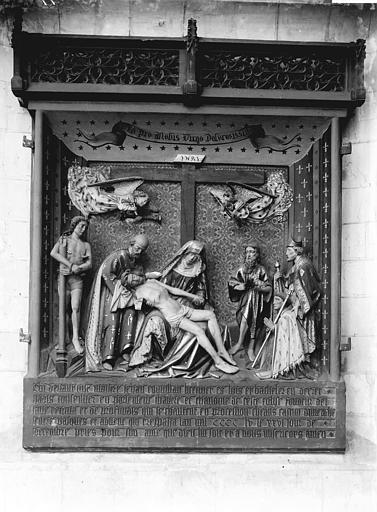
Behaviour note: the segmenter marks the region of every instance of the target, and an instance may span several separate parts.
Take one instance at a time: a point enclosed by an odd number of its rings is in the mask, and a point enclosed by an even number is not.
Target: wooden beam
[[[328,101],[336,103],[338,101],[346,102],[350,100],[350,93],[346,91],[342,92],[312,91],[302,91],[291,89],[261,89],[218,87],[203,87],[202,99],[210,98],[223,99],[246,99],[250,100],[252,99],[273,100],[282,101],[286,100],[297,101],[312,101],[316,103],[323,101]]]
[[[183,177],[181,191],[181,245],[195,238],[195,221],[196,185],[192,166],[183,164],[182,167],[183,173]]]
[[[341,334],[341,310],[340,306],[341,294],[341,233],[342,229],[341,224],[342,200],[341,187],[341,167],[340,146],[341,138],[339,118],[333,118],[331,124],[331,201],[332,205],[331,210],[331,252],[330,256],[331,268],[331,291],[330,314],[331,314],[330,327],[331,336],[330,341],[330,378],[335,381],[338,381],[340,377],[340,350],[339,350]]]
[[[43,112],[39,110],[35,114],[34,129],[34,140],[35,146],[34,159],[32,168],[31,187],[31,200],[30,247],[30,274],[29,309],[29,331],[31,335],[31,344],[29,350],[29,354],[28,377],[35,377],[39,375],[40,355],[40,332],[41,320],[40,316],[41,298],[41,286],[42,240],[42,196],[43,154]]]
[[[66,83],[56,82],[52,83],[40,82],[32,82],[27,89],[28,93],[35,93],[72,94],[83,96],[94,94],[101,95],[136,95],[140,96],[144,95],[149,96],[154,94],[172,97],[170,96],[176,95],[181,96],[182,92],[180,86],[152,85],[123,85],[116,84],[110,85],[106,84],[82,83]]]
[[[24,31],[20,33],[25,43],[36,44],[40,41],[45,46],[58,46],[76,47],[80,46],[87,47],[128,47],[135,48],[139,47],[162,48],[179,48],[183,47],[185,43],[183,38],[164,37],[154,37],[95,35],[71,34],[51,34],[31,33]],[[223,51],[245,48],[259,49],[265,52],[267,48],[274,48],[283,51],[288,51],[291,55],[293,47],[296,51],[308,52],[308,48],[311,50],[321,50],[326,54],[338,53],[343,54],[350,51],[356,46],[354,42],[345,43],[339,42],[297,41],[281,40],[283,41],[269,40],[235,39],[227,38],[204,38],[200,37],[200,43],[205,51],[213,50],[217,48]]]
[[[231,172],[227,169],[223,169],[219,166],[207,167],[191,168],[190,172],[195,182],[204,183],[225,183],[228,181],[237,181],[248,184],[261,185],[265,184],[265,178],[264,167],[255,170],[250,168],[244,169],[245,166],[239,165],[236,170]],[[142,168],[138,169],[136,166],[131,169],[124,170],[123,176],[128,178],[133,176],[141,178],[147,181],[157,181],[180,182],[185,181],[185,168],[183,164],[182,169],[148,169]],[[120,177],[113,180],[108,180],[114,183],[122,181]],[[117,166],[114,170],[121,171],[121,167]]]
[[[290,238],[294,236],[294,209],[295,195],[293,198],[293,203],[289,209],[288,212],[288,229],[287,240],[285,240],[285,245],[287,245]],[[292,189],[294,196],[295,186],[295,169],[294,164],[293,164],[289,166],[288,177],[289,175],[289,183]],[[283,261],[285,262],[285,253],[281,256],[283,257]]]
[[[29,110],[36,110],[41,109],[46,111],[83,112],[104,112],[166,114],[172,114],[213,115],[236,116],[248,116],[252,115],[265,116],[310,116],[331,118],[336,117],[347,117],[347,108],[325,108],[297,107],[265,106],[251,106],[201,105],[200,109],[189,107],[180,103],[171,102],[167,103],[154,102],[148,103],[119,102],[115,101],[110,102],[98,101],[62,101],[30,100],[28,104]]]
[[[242,183],[258,185],[263,185],[265,182],[265,175],[264,171],[255,170],[243,170],[238,167],[237,169],[233,171],[226,169],[213,168],[213,169],[206,168],[193,170],[192,173],[195,178],[195,181],[199,183],[225,183],[229,181],[236,181]]]
[[[317,270],[320,268],[320,245],[319,241],[320,235],[320,228],[319,224],[320,216],[320,198],[319,194],[320,186],[319,180],[320,168],[320,152],[319,143],[320,142],[316,141],[313,146],[313,195],[312,199],[313,211],[313,261],[314,265]]]
[[[185,43],[182,38],[178,39],[167,37],[143,37],[143,38],[132,36],[90,35],[76,34],[46,34],[22,32],[21,35],[24,44],[28,44],[33,47],[38,46],[46,48],[55,47],[76,48],[80,47],[87,48],[99,47],[104,48],[130,48],[167,49],[175,49],[184,48]]]
[[[252,169],[253,166],[239,165],[231,167],[237,167],[237,169],[230,172],[229,169],[224,169],[219,165],[214,165],[210,167],[205,166],[196,168],[191,168],[190,171],[195,181],[201,183],[225,183],[228,181],[239,181],[243,183],[248,183],[252,185],[263,185],[265,181],[265,170],[269,166],[254,166],[258,169]],[[138,178],[142,178],[146,181],[167,181],[180,182],[184,180],[184,171],[185,167],[183,163],[181,170],[178,166],[177,169],[149,169],[133,167],[130,169],[124,169],[123,173],[123,177],[128,178],[133,176]],[[119,182],[123,179],[120,177],[108,181],[114,183]],[[118,166],[113,169],[122,172],[122,167]],[[97,161],[91,164],[97,164]],[[108,166],[111,168],[111,164]]]
[[[185,96],[180,86],[166,86],[87,84],[32,82],[28,88],[17,93],[30,108],[29,103],[35,101],[56,101],[56,99],[67,102],[116,102],[139,103],[148,102],[152,103],[159,102],[174,103],[184,102]],[[342,109],[352,108],[359,105],[359,99],[354,100],[351,92],[335,92],[284,90],[219,88],[204,87],[201,95],[195,105],[186,105],[190,108],[197,108],[207,105],[212,105],[254,107],[272,106],[277,108],[282,107],[298,108],[331,109],[337,108]]]

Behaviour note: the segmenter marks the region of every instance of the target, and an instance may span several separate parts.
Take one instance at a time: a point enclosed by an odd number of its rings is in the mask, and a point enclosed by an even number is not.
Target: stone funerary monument
[[[338,369],[341,345],[339,326],[341,119],[364,101],[363,71],[364,41],[345,44],[287,44],[199,39],[195,20],[190,20],[186,38],[148,41],[128,38],[87,38],[25,33],[16,22],[13,39],[15,66],[12,89],[35,118],[31,306],[31,338],[28,375],[24,379],[24,447],[37,450],[242,451],[343,451],[345,447],[345,389]]]

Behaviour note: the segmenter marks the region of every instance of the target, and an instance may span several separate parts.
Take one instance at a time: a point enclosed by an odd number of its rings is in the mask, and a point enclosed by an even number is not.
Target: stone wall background
[[[352,337],[352,352],[342,354],[342,369],[347,388],[347,431],[348,447],[345,455],[263,454],[189,454],[29,453],[22,449],[22,380],[27,368],[27,345],[18,343],[18,329],[28,325],[29,238],[29,207],[32,150],[21,147],[23,135],[31,136],[31,120],[28,112],[19,106],[10,89],[13,64],[8,22],[3,20],[0,25],[0,305],[0,507],[4,512],[19,511],[108,510],[112,512],[134,508],[141,510],[217,511],[275,506],[281,511],[303,509],[308,512],[370,510],[377,508],[376,482],[377,402],[376,266],[377,234],[377,99],[377,15],[373,5],[327,5],[323,2],[278,2],[260,3],[245,1],[100,0],[93,2],[66,0],[64,8],[40,9],[25,16],[24,30],[38,32],[163,37],[181,37],[185,34],[188,17],[197,18],[200,37],[208,37],[308,41],[348,42],[361,37],[367,40],[366,76],[367,100],[345,123],[343,140],[352,142],[353,154],[343,157],[342,335]]]

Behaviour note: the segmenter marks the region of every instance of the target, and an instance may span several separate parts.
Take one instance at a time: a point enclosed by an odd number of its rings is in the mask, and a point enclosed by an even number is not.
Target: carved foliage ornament
[[[94,83],[99,84],[146,85],[153,85],[174,86],[178,85],[179,75],[179,51],[174,51],[141,49],[75,48],[56,48],[40,54],[33,60],[31,78],[32,82]]]
[[[329,91],[338,92],[345,90],[345,59],[341,57],[331,58],[313,54],[305,56],[259,55],[251,55],[226,52],[215,52],[202,55],[200,67],[201,71],[200,81],[204,87],[260,89],[289,89],[315,91]]]

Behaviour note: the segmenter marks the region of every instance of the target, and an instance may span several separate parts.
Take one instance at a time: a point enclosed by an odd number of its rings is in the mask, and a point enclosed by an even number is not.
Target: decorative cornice
[[[270,105],[348,109],[361,105],[365,98],[364,75],[365,41],[359,40],[353,43],[304,43],[260,41],[199,40],[195,20],[191,19],[188,25],[188,33],[185,39],[177,40],[165,38],[151,40],[145,39],[110,37],[94,37],[30,34],[20,32],[20,21],[15,24],[14,36],[15,74],[12,86],[13,93],[27,101],[32,100],[180,102],[193,106],[201,104],[234,105]]]

